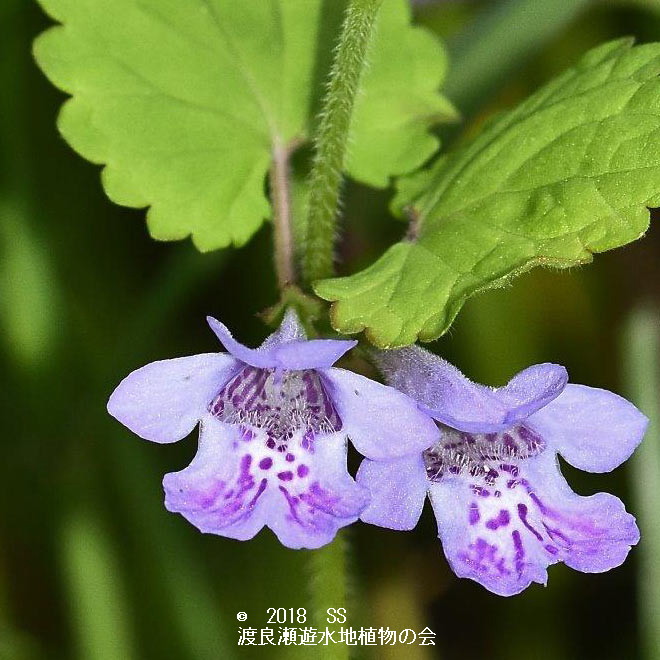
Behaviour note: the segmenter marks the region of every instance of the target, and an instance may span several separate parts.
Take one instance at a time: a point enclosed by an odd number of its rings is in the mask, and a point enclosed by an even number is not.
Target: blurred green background
[[[49,22],[30,0],[0,0],[0,319],[2,483],[0,495],[0,658],[188,659],[334,657],[328,647],[238,647],[238,610],[249,613],[247,625],[265,626],[267,607],[311,607],[309,552],[283,549],[266,530],[248,544],[204,535],[162,507],[161,476],[185,466],[196,451],[193,437],[175,446],[156,446],[139,440],[105,414],[105,401],[117,382],[132,369],[155,359],[216,350],[217,343],[203,321],[209,313],[221,318],[243,339],[256,345],[267,331],[254,314],[275,301],[268,226],[243,250],[200,255],[187,243],[156,243],[147,236],[143,212],[114,207],[102,193],[97,169],[74,154],[57,134],[54,120],[63,98],[37,70],[30,55],[31,41]],[[436,646],[353,647],[358,658],[527,659],[660,658],[660,450],[656,426],[632,462],[610,475],[589,475],[564,467],[577,492],[612,491],[639,516],[643,539],[624,566],[601,576],[579,574],[563,566],[551,567],[548,589],[534,586],[518,597],[503,599],[451,574],[440,551],[430,510],[414,532],[404,534],[358,525],[348,530],[352,575],[349,625],[435,630]],[[477,380],[497,386],[529,363],[552,360],[567,365],[573,381],[613,389],[632,397],[655,420],[658,404],[658,306],[660,295],[660,231],[653,227],[643,242],[598,257],[592,266],[567,272],[537,271],[518,279],[511,287],[479,296],[468,303],[451,332],[433,347]],[[447,144],[472,133],[487,116],[516,102],[598,42],[629,34],[642,41],[660,40],[660,0],[476,0],[472,2],[418,2],[416,19],[447,39],[453,62],[447,88],[467,122],[442,131]],[[340,270],[350,272],[370,261],[403,232],[386,211],[390,193],[348,185]]]

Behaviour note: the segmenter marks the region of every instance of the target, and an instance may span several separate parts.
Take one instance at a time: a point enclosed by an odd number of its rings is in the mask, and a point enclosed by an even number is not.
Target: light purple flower
[[[366,522],[398,530],[413,529],[420,516],[427,494],[431,501],[446,557],[457,576],[471,578],[498,595],[518,594],[533,582],[547,584],[547,566],[561,561],[582,572],[603,572],[621,564],[640,536],[636,524],[619,499],[605,492],[586,497],[573,493],[558,468],[557,453],[577,468],[592,472],[609,472],[627,459],[640,442],[647,426],[647,418],[624,399],[608,391],[567,383],[566,369],[554,364],[537,364],[517,374],[505,387],[493,389],[472,383],[453,366],[418,346],[378,353],[377,361],[388,382],[418,401],[421,408],[437,420],[442,431],[441,439],[418,455],[387,461],[363,460],[356,481],[370,490],[372,499],[360,518]]]
[[[159,443],[177,442],[200,424],[199,450],[190,465],[180,472],[167,474],[164,479],[166,509],[180,513],[202,531],[242,540],[250,539],[265,525],[272,529],[284,545],[294,548],[318,548],[331,540],[338,529],[355,521],[367,503],[367,492],[355,483],[346,469],[347,436],[364,456],[377,460],[417,453],[436,440],[439,432],[431,420],[408,397],[393,389],[332,365],[357,342],[344,340],[307,340],[294,312],[288,312],[280,328],[255,350],[237,343],[223,324],[209,317],[208,322],[229,353],[211,353],[154,362],[131,373],[114,391],[108,403],[108,412],[142,438]]]

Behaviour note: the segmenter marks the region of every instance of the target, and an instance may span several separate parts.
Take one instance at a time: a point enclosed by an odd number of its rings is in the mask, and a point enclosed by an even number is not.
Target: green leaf
[[[191,236],[198,249],[207,250],[246,242],[270,214],[265,183],[274,143],[302,143],[309,140],[334,38],[345,4],[342,0],[260,0],[256,3],[225,0],[39,0],[46,11],[63,25],[48,29],[35,43],[36,60],[54,84],[71,95],[59,116],[59,129],[73,148],[90,161],[105,166],[102,177],[104,187],[111,200],[130,207],[149,207],[147,219],[150,233],[157,239],[174,240]],[[389,175],[409,171],[420,165],[436,146],[427,127],[450,107],[436,92],[445,68],[444,51],[427,33],[409,26],[405,0],[388,0],[383,9],[380,42],[375,45],[372,69],[364,89],[356,121],[350,174],[366,182],[384,186]],[[387,158],[371,151],[376,133],[388,130]],[[392,112],[384,117],[382,103],[392,104]],[[432,67],[435,73],[425,79],[422,67]]]
[[[315,286],[319,296],[335,302],[332,313],[334,327],[347,334],[365,329],[370,340],[383,347],[407,345],[417,339],[432,340],[445,332],[468,297],[481,290],[502,284],[515,275],[538,265],[564,268],[590,262],[593,254],[621,246],[642,236],[649,224],[648,207],[660,206],[660,44],[633,47],[629,39],[608,43],[587,53],[577,65],[544,87],[517,108],[491,121],[477,138],[435,164],[432,174],[416,175],[411,182],[404,182],[396,209],[412,203],[414,221],[407,240],[393,246],[373,265],[352,277],[323,280]]]
[[[436,123],[456,120],[459,116],[451,103],[437,92],[444,80],[447,67],[447,57],[439,41],[430,32],[418,27],[402,28],[410,22],[410,2],[386,0],[381,7],[367,68],[363,76],[364,92],[356,99],[352,127],[353,144],[350,148],[347,169],[351,177],[375,187],[387,187],[390,176],[408,173],[422,165],[439,148],[439,141],[428,129]]]

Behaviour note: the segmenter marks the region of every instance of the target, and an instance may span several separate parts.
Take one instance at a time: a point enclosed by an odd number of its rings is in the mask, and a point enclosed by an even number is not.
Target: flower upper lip
[[[551,363],[545,363],[534,365],[518,373],[504,387],[492,388],[473,382],[447,361],[417,346],[411,346],[406,348],[387,351],[374,351],[373,356],[377,365],[385,375],[389,384],[404,392],[417,401],[421,409],[438,421],[455,429],[472,433],[491,433],[506,430],[548,404],[561,394],[568,381],[568,374],[563,366]]]
[[[289,310],[285,316],[280,329],[259,348],[249,348],[236,341],[227,327],[215,318],[208,316],[207,322],[222,344],[231,355],[242,362],[258,368],[276,368],[297,370],[330,368],[338,359],[357,344],[357,340],[316,339],[307,341],[298,324],[294,330],[293,325],[298,323],[294,312]]]

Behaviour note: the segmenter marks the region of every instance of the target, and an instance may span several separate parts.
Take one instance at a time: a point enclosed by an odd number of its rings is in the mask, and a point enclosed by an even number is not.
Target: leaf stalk
[[[283,144],[280,140],[276,140],[273,147],[272,156],[272,162],[269,174],[269,180],[274,216],[274,226],[275,268],[278,287],[281,291],[296,283],[295,252],[293,235],[290,190],[290,157],[293,150],[292,146]]]

